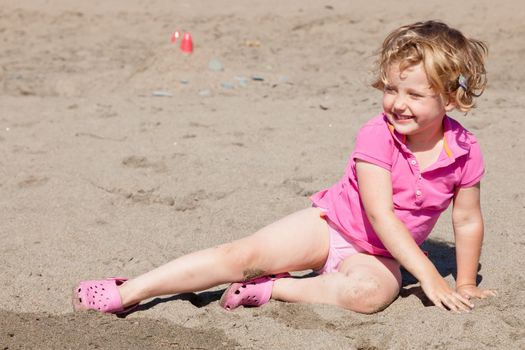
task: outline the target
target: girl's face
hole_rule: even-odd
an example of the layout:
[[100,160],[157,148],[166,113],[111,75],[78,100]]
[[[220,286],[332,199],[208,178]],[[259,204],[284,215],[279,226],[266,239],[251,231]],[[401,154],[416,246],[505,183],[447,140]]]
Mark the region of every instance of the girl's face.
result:
[[445,101],[442,95],[435,92],[431,87],[424,69],[422,63],[408,68],[402,71],[399,70],[399,62],[392,63],[387,72],[387,84],[385,85],[383,99],[383,107],[388,119],[398,133],[406,135],[408,140],[412,142],[429,142],[433,141],[442,134],[442,121],[447,111],[451,111],[455,106],[453,103]]

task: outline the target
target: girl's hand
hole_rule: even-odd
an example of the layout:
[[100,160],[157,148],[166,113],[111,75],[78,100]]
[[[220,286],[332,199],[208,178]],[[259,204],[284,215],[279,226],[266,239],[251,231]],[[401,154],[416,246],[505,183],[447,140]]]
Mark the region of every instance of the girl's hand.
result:
[[446,281],[439,275],[426,281],[421,281],[422,288],[428,298],[438,307],[444,310],[450,310],[457,313],[464,312],[468,312],[475,306],[469,300],[468,298],[450,288]]
[[464,298],[469,299],[473,298],[482,299],[492,296],[496,296],[497,294],[495,291],[491,290],[484,290],[479,288],[475,285],[471,284],[466,284],[468,285],[461,285],[456,287],[456,292],[463,296]]

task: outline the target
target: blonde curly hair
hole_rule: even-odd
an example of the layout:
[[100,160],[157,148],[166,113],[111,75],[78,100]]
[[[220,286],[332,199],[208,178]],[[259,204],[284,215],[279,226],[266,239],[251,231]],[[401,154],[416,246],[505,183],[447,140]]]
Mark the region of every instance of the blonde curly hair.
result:
[[388,35],[383,43],[377,64],[377,79],[372,83],[373,87],[383,90],[387,82],[386,75],[389,65],[398,62],[400,71],[412,66],[422,63],[432,88],[455,102],[457,108],[465,113],[475,106],[475,98],[480,96],[483,92],[487,83],[485,64],[485,59],[488,53],[488,49],[485,43],[479,40],[467,38],[459,31],[439,21],[426,21],[403,26],[395,30]]

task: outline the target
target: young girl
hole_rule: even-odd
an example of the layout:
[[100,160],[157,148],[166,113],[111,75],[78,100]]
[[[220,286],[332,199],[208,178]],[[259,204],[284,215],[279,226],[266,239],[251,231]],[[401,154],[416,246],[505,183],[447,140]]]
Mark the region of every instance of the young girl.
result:
[[[243,239],[183,256],[133,279],[107,279],[81,282],[74,292],[75,309],[94,309],[108,313],[127,312],[142,300],[161,295],[200,291],[225,283],[233,282],[223,294],[220,305],[229,311],[243,305],[260,306],[272,298],[289,302],[326,303],[363,313],[372,313],[384,309],[397,297],[401,286],[400,265],[418,279],[425,294],[437,307],[457,312],[468,311],[474,307],[471,298],[484,298],[496,293],[478,288],[476,279],[483,236],[483,221],[480,206],[480,183],[484,170],[480,148],[474,136],[446,114],[454,109],[466,112],[473,108],[475,98],[483,92],[486,84],[484,60],[488,48],[480,41],[466,38],[462,33],[440,22],[428,21],[404,26],[392,32],[384,41],[378,63],[378,76],[373,86],[383,91],[383,112],[364,125],[358,133],[354,150],[342,179],[331,187],[312,196],[313,207],[296,212]],[[453,201],[452,221],[455,234],[457,269],[456,287],[452,289],[419,247],[429,235],[440,214]],[[308,269],[318,272],[316,277],[296,279],[284,271],[300,271]]]

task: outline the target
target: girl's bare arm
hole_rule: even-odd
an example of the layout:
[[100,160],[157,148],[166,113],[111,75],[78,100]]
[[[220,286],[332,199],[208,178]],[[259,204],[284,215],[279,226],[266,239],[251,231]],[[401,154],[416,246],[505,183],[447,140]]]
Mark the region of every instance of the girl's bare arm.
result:
[[495,295],[495,292],[490,290],[482,290],[478,288],[476,280],[484,233],[484,227],[480,203],[480,183],[471,187],[458,189],[455,194],[452,219],[455,236],[457,268],[456,288],[457,292],[466,297],[484,298],[488,296]]
[[392,187],[390,172],[376,165],[363,161],[357,160],[356,165],[360,196],[369,220],[378,236],[394,258],[419,280],[423,290],[429,299],[437,306],[443,309],[447,308],[456,312],[469,310],[474,306],[469,300],[451,289],[432,263],[421,250],[404,224],[398,219],[393,210]]

